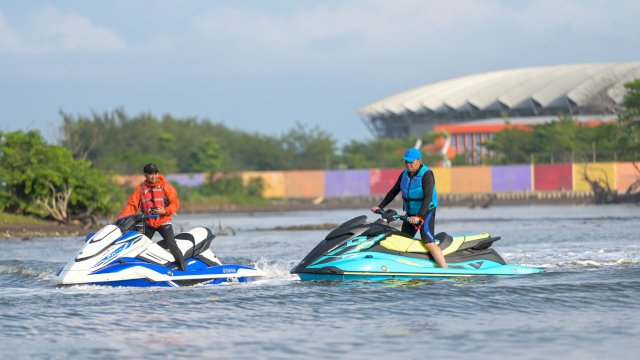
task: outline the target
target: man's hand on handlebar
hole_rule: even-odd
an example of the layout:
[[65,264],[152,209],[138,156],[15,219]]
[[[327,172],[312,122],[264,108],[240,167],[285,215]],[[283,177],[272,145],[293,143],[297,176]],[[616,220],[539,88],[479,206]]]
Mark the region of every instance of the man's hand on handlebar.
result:
[[151,213],[154,214],[162,215],[166,214],[166,210],[164,208],[160,207],[154,207],[153,209],[152,207]]
[[381,211],[380,207],[376,206],[373,206],[371,209],[372,212],[377,214],[380,213],[380,209]]

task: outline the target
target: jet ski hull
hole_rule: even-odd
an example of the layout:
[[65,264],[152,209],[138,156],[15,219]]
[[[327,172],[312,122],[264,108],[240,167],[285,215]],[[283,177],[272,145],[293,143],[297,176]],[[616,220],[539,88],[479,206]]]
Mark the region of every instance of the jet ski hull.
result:
[[[187,259],[188,266],[187,271],[181,271],[174,267],[166,267],[130,258],[121,258],[116,262],[108,265],[96,271],[89,273],[83,271],[63,270],[58,274],[59,281],[57,286],[86,285],[141,287],[171,287],[216,285],[226,283],[241,283],[254,281],[263,276],[259,271],[245,266],[229,264],[207,267],[196,259]],[[199,270],[190,270],[194,268]]]
[[438,268],[434,261],[409,257],[395,256],[386,254],[362,252],[345,259],[324,259],[323,264],[309,266],[296,272],[301,280],[374,280],[397,279],[433,278],[454,277],[519,275],[543,272],[539,269],[525,266],[500,264],[494,261],[480,259],[457,263],[449,263],[447,268]]

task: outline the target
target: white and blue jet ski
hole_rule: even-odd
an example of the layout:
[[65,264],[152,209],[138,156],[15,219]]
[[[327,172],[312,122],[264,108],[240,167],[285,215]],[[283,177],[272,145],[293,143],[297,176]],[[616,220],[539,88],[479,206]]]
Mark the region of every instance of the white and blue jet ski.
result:
[[264,276],[262,272],[250,267],[232,264],[223,264],[210,248],[211,243],[215,236],[209,228],[199,227],[175,235],[176,243],[184,255],[186,270],[182,272],[176,264],[173,256],[166,246],[164,240],[155,243],[139,231],[145,215],[139,214],[121,218],[114,224],[107,225],[96,232],[87,236],[84,245],[75,258],[68,263],[57,273],[56,285],[74,285],[85,284],[111,286],[154,287],[173,287],[197,285],[210,285],[233,282],[248,282]]

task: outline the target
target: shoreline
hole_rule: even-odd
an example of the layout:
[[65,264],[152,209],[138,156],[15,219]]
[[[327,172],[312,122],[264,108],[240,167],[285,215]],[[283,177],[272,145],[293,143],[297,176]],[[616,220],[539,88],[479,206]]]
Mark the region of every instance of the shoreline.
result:
[[[369,196],[339,197],[329,198],[320,197],[313,199],[293,199],[283,200],[267,205],[244,205],[224,204],[220,205],[210,204],[184,204],[179,211],[185,213],[228,213],[251,212],[292,211],[350,209],[361,208],[368,209],[380,203],[384,197],[383,195],[371,195]],[[448,194],[438,194],[440,206],[470,207],[468,208],[481,207],[519,205],[534,205],[538,204],[551,205],[581,205],[594,204],[594,195],[589,192],[530,192],[496,193]],[[398,210],[402,208],[402,199],[398,195],[390,205]]]
[[[184,204],[180,212],[188,214],[211,213],[209,214],[242,213],[280,212],[349,209],[368,209],[382,201],[383,196],[367,196],[321,199],[288,200],[268,205],[232,205],[226,204],[218,206],[211,204],[204,206],[200,204],[196,205]],[[514,193],[509,195],[501,194],[444,194],[439,197],[441,206],[447,207],[452,206],[456,207],[483,208],[494,206],[537,205],[587,205],[594,204],[593,195],[588,193],[582,194],[569,193],[549,194],[541,198],[538,193]],[[15,239],[28,240],[32,238],[47,237],[53,238],[60,237],[81,237],[90,232],[96,230],[79,224],[62,224],[52,221],[45,221],[36,223],[0,223],[0,240],[7,239]],[[396,198],[389,207],[397,209],[402,209],[401,199]]]
[[0,240],[29,240],[33,238],[46,237],[52,238],[63,237],[80,237],[91,231],[81,225],[73,224],[63,224],[52,221],[45,221],[41,223],[30,223],[26,224],[18,223],[4,223],[0,224]]

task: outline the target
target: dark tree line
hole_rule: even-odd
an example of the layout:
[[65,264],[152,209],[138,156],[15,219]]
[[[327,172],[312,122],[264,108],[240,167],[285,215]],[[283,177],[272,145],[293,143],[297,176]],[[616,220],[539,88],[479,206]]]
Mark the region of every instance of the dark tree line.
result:
[[213,123],[206,119],[186,118],[175,118],[169,115],[158,117],[146,113],[131,117],[120,108],[110,112],[76,116],[62,112],[63,124],[61,129],[63,146],[69,149],[75,158],[91,161],[95,167],[125,174],[139,173],[141,164],[155,161],[166,173],[185,172],[226,172],[256,170],[319,169],[346,168],[399,167],[402,151],[415,143],[415,138],[393,139],[377,139],[369,141],[353,141],[339,150],[332,135],[316,126],[312,127],[298,123],[280,136],[272,136],[231,129],[222,124]]

